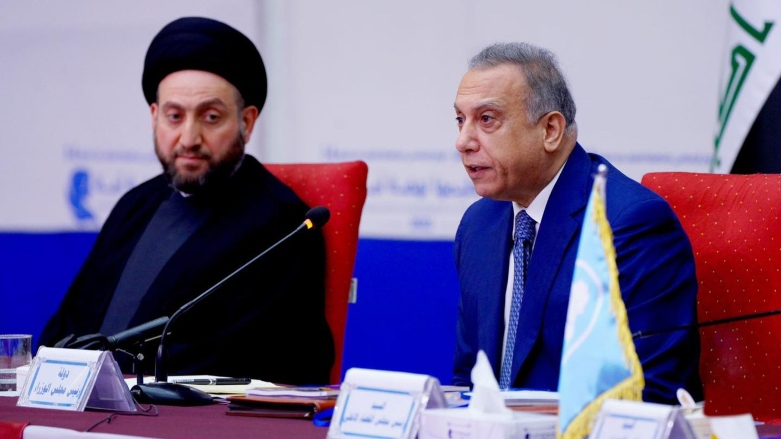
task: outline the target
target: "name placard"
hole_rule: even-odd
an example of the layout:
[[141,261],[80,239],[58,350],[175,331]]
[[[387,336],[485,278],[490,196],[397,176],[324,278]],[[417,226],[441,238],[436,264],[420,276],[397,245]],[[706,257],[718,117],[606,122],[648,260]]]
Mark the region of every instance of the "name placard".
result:
[[328,435],[328,439],[349,438],[388,438],[411,439],[416,436],[420,425],[420,411],[425,408],[440,408],[446,406],[446,401],[436,378],[427,375],[353,368],[348,370],[341,386]]
[[609,399],[605,401],[594,423],[591,436],[595,439],[617,439],[621,438],[644,439],[697,439],[678,407],[659,404]]
[[33,360],[21,390],[17,405],[21,406],[76,411],[82,411],[86,408],[103,409],[115,411],[137,411],[134,402],[117,364],[111,352],[54,348],[42,346]]

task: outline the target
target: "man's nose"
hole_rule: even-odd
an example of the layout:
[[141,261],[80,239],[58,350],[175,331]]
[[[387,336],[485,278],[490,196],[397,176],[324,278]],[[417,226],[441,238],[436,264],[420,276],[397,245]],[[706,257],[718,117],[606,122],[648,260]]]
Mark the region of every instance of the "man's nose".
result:
[[191,148],[200,145],[202,141],[200,124],[196,121],[192,120],[188,120],[183,125],[182,132],[180,138],[180,144],[186,148]]
[[456,148],[458,152],[463,153],[470,151],[476,150],[478,147],[477,139],[476,139],[474,126],[470,123],[464,122],[459,131],[458,136],[456,140]]

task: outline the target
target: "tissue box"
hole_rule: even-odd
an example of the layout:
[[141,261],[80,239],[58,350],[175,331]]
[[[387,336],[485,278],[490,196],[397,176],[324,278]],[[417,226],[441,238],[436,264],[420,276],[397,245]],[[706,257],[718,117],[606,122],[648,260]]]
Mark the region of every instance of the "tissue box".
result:
[[449,438],[472,439],[556,439],[556,430],[557,416],[513,411],[509,417],[495,414],[474,413],[465,408],[446,408],[444,409],[426,409],[421,412],[419,439],[445,439]]

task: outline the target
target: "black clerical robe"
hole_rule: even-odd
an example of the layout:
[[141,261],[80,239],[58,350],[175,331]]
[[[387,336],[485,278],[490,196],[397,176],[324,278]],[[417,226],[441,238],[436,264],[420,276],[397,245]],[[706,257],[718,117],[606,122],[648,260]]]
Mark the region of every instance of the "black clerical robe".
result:
[[[207,374],[254,378],[281,383],[326,383],[333,360],[333,341],[324,316],[324,243],[320,231],[306,231],[295,236],[246,268],[172,323],[168,339],[168,374]],[[169,259],[150,286],[128,323],[132,327],[163,316],[171,316],[178,308],[215,284],[300,225],[308,208],[291,190],[272,175],[254,158],[247,155],[238,171],[225,183],[204,193],[195,194],[192,200],[209,211],[206,219]],[[159,205],[171,196],[172,190],[162,174],[131,190],[121,198],[106,221],[92,250],[66,295],[59,309],[47,324],[39,344],[50,346],[69,334],[84,335],[98,332],[128,258]],[[145,346],[144,372],[153,373],[157,341]],[[129,356],[117,351],[115,355],[125,373],[131,373]]]

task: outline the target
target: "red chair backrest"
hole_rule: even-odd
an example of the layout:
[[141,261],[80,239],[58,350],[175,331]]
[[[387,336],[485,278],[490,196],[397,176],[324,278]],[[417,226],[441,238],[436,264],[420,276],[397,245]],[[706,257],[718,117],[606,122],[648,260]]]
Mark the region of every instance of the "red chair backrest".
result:
[[322,228],[325,242],[326,256],[325,295],[325,314],[334,338],[335,361],[330,374],[331,383],[336,384],[341,382],[341,373],[350,286],[357,252],[360,220],[367,193],[367,183],[368,166],[362,161],[338,163],[263,164],[269,171],[286,184],[310,207],[325,206],[331,211],[330,221]]
[[[698,297],[698,317],[700,323],[780,309],[781,307],[781,174],[732,175],[674,172],[646,173],[641,183],[664,197],[675,211],[692,243],[699,286]],[[700,328],[701,346],[700,371],[705,393],[705,412],[709,415],[752,413],[757,420],[781,419],[781,315]]]

